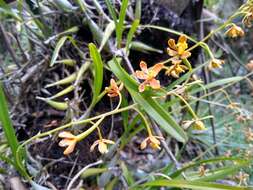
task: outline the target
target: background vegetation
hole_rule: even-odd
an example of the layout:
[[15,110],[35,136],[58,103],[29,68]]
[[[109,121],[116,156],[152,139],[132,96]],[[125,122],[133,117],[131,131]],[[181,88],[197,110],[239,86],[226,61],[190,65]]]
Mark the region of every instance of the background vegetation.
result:
[[[17,1],[10,4],[6,1],[0,0],[0,82],[0,189],[100,189],[159,189],[163,187],[170,189],[184,189],[237,190],[250,189],[253,182],[251,166],[253,133],[252,129],[253,85],[252,41],[253,37],[250,26],[253,19],[253,1],[229,1],[204,0],[203,11],[201,1],[184,1],[170,7],[165,1],[143,1],[139,0],[105,1],[93,0]],[[157,85],[152,84],[151,79],[159,80],[161,88],[156,89]],[[168,39],[174,39],[177,44],[173,49]],[[150,69],[146,71],[143,65],[138,64],[144,60]],[[146,88],[142,90],[141,85],[144,80]],[[140,76],[136,71],[141,70],[145,72]],[[231,29],[237,29],[232,34]]]

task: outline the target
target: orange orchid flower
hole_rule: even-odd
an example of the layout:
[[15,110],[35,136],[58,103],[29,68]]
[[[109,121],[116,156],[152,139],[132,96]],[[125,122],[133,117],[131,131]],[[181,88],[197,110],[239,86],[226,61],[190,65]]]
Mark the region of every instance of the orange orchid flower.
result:
[[68,147],[64,150],[63,154],[66,155],[67,155],[73,152],[77,142],[78,142],[78,140],[77,136],[76,136],[71,133],[66,131],[61,131],[63,132],[60,132],[58,136],[61,138],[64,138],[59,142],[59,146],[62,147]]
[[118,88],[117,84],[114,79],[111,79],[110,82],[110,86],[105,88],[106,92],[107,90],[107,95],[112,98],[112,97],[116,97],[119,96],[120,92],[123,88],[123,82]]
[[180,63],[182,59],[185,59],[191,56],[191,53],[186,49],[188,48],[187,39],[185,35],[181,35],[178,40],[177,44],[176,44],[174,39],[169,39],[168,41],[168,45],[169,47],[167,49],[168,54],[173,57],[172,62],[175,61],[177,61],[177,63],[180,59]]
[[140,146],[140,147],[142,150],[146,148],[148,144],[149,145],[150,145],[151,148],[155,150],[158,149],[160,149],[160,143],[159,139],[162,140],[164,140],[164,138],[160,136],[154,136],[151,134],[145,139],[144,139]]
[[92,145],[90,148],[91,153],[93,150],[94,152],[95,147],[98,146],[98,149],[101,154],[104,154],[108,152],[107,144],[115,144],[115,142],[107,139],[98,139],[100,140],[96,140]]
[[144,91],[146,86],[149,86],[153,88],[154,89],[159,89],[160,87],[160,81],[155,79],[155,78],[161,70],[163,68],[163,64],[159,63],[154,65],[151,69],[148,69],[147,66],[146,62],[142,61],[141,60],[140,65],[141,71],[137,70],[135,73],[136,77],[142,80],[145,80],[139,86],[139,92],[143,92]]

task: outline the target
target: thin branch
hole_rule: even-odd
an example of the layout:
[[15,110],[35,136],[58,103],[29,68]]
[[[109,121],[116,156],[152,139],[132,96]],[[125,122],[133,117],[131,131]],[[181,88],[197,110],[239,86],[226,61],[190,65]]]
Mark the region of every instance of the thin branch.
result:
[[76,181],[82,174],[83,172],[91,167],[104,163],[102,162],[104,161],[100,160],[99,161],[89,164],[79,171],[73,178],[70,182],[67,188],[67,190],[71,190],[71,189],[73,185]]
[[14,52],[14,51],[11,46],[10,41],[2,24],[0,24],[0,32],[4,42],[6,46],[7,51],[9,52],[14,62],[17,66],[19,68],[21,68],[21,66],[18,61]]

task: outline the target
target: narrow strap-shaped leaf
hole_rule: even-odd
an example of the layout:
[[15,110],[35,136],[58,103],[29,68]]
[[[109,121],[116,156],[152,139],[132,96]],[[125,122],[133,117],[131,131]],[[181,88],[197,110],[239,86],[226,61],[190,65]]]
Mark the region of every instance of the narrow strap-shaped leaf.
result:
[[127,10],[128,2],[128,0],[123,0],[122,3],[119,15],[118,24],[116,26],[117,43],[118,47],[122,46],[121,45],[122,37],[124,29],[124,23]]
[[17,20],[21,22],[22,20],[11,8],[4,0],[0,0],[0,13],[3,13],[7,15],[11,16]]
[[116,26],[117,24],[117,16],[113,6],[111,2],[111,0],[105,0],[105,2],[109,11],[109,12],[115,23]]
[[187,140],[187,136],[185,132],[183,130],[175,121],[167,111],[163,109],[163,107],[147,93],[140,93],[138,90],[138,85],[136,81],[132,78],[130,76],[125,70],[121,67],[116,59],[113,59],[115,60],[109,62],[109,65],[113,73],[122,81],[134,100],[138,103],[145,112],[152,118],[170,135],[174,138],[181,142],[186,142]]
[[245,187],[231,186],[221,184],[204,182],[196,181],[177,180],[157,180],[149,182],[148,182],[143,185],[143,186],[162,187],[171,187],[186,188],[196,190],[252,190],[252,188]]
[[57,43],[55,48],[50,62],[50,66],[52,67],[54,65],[57,58],[60,50],[63,45],[68,38],[68,36],[64,36],[61,38],[60,39]]
[[62,79],[51,84],[46,85],[45,88],[54,87],[52,86],[62,85],[69,84],[76,80],[77,74],[75,73],[72,74]]
[[77,7],[72,5],[70,2],[71,1],[65,0],[55,0],[53,1],[58,7],[58,8],[64,11],[68,12],[72,12],[76,10],[77,8]]
[[60,102],[51,100],[47,98],[37,97],[36,98],[45,102],[51,106],[52,107],[58,110],[62,110],[63,111],[68,109],[68,104],[65,102]]
[[141,18],[142,3],[142,0],[136,0],[135,7],[135,19],[136,19],[140,20]]
[[100,174],[105,172],[108,171],[108,168],[88,168],[88,169],[84,171],[81,175],[81,177],[82,179],[92,176]]
[[130,44],[132,41],[134,34],[136,31],[139,25],[139,23],[140,21],[136,19],[137,20],[133,20],[135,21],[133,22],[131,27],[127,36],[126,49],[127,53],[128,52]]
[[102,87],[103,79],[103,64],[101,56],[96,47],[93,43],[90,43],[89,45],[90,55],[94,64],[94,68],[95,72],[94,74],[93,93],[93,97],[91,105],[95,104],[96,101],[100,93]]
[[99,49],[100,52],[107,43],[108,46],[108,41],[115,29],[115,24],[112,20],[107,26],[103,34],[103,36]]
[[191,175],[190,179],[196,181],[194,180],[203,181],[212,181],[224,179],[225,177],[230,176],[234,174],[240,170],[248,165],[248,163],[240,163],[242,164],[231,165],[233,166],[228,166],[220,168],[206,172],[204,176],[199,176],[199,172],[195,175]]
[[[240,76],[235,76],[237,77],[233,77],[217,80],[215,81],[205,85],[203,85],[204,89],[206,89],[206,90],[209,89],[214,88],[220,86],[226,85],[230,83],[235,83],[240,81],[244,79],[244,77]],[[194,94],[203,90],[203,88],[199,87],[200,88],[197,88],[191,91],[191,92],[189,93]]]
[[[15,131],[12,124],[9,114],[7,102],[3,91],[2,83],[0,81],[0,120],[5,137],[10,148],[14,159],[14,166],[20,173],[22,175],[25,177],[29,176],[28,175],[26,172],[24,165],[18,165],[16,159],[17,150],[19,145],[19,143],[15,134]],[[21,152],[22,156],[20,157],[24,158],[25,155],[23,151]]]
[[150,46],[142,42],[136,41],[132,41],[134,42],[131,42],[130,48],[134,50],[146,53],[151,52],[152,52],[161,53],[159,54],[163,53],[163,51],[152,47],[153,46]]
[[75,89],[74,85],[71,85],[67,87],[54,95],[47,99],[54,99],[60,97],[69,93]]
[[213,158],[205,160],[201,160],[188,165],[184,167],[179,170],[176,171],[169,176],[172,178],[174,178],[181,174],[183,172],[190,168],[191,168],[201,165],[201,164],[214,163],[225,161],[231,161],[246,164],[244,163],[249,163],[245,161],[240,158],[232,157],[215,157],[217,158]]

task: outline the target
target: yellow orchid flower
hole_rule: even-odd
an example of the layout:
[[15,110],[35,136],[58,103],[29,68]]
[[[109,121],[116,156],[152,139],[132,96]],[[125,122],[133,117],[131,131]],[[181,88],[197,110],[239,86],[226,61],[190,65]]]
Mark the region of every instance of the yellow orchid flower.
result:
[[98,146],[98,149],[101,154],[104,154],[108,152],[107,144],[115,144],[115,142],[107,139],[98,139],[100,140],[96,140],[92,145],[90,148],[91,153],[93,150],[94,152],[95,147]]
[[242,28],[234,24],[225,32],[226,35],[232,38],[242,37],[246,34],[245,33]]
[[149,145],[150,145],[151,148],[155,150],[158,149],[160,149],[160,143],[159,139],[161,140],[165,139],[163,137],[159,136],[154,136],[151,134],[145,139],[144,139],[140,146],[140,147],[142,150],[146,148],[148,144]]
[[168,41],[168,45],[169,47],[167,49],[168,54],[173,57],[173,60],[171,61],[176,61],[184,59],[186,59],[191,56],[191,53],[188,51],[187,50],[188,48],[187,39],[185,35],[181,35],[178,40],[177,45],[174,39],[169,39]]
[[172,62],[173,65],[167,68],[166,67],[166,71],[165,74],[169,76],[173,76],[175,78],[179,78],[179,76],[180,74],[186,72],[184,71],[188,70],[188,67],[184,65],[181,65],[180,62]]
[[208,67],[210,70],[218,68],[222,68],[222,65],[226,62],[224,60],[220,60],[220,59],[213,58],[210,62]]

